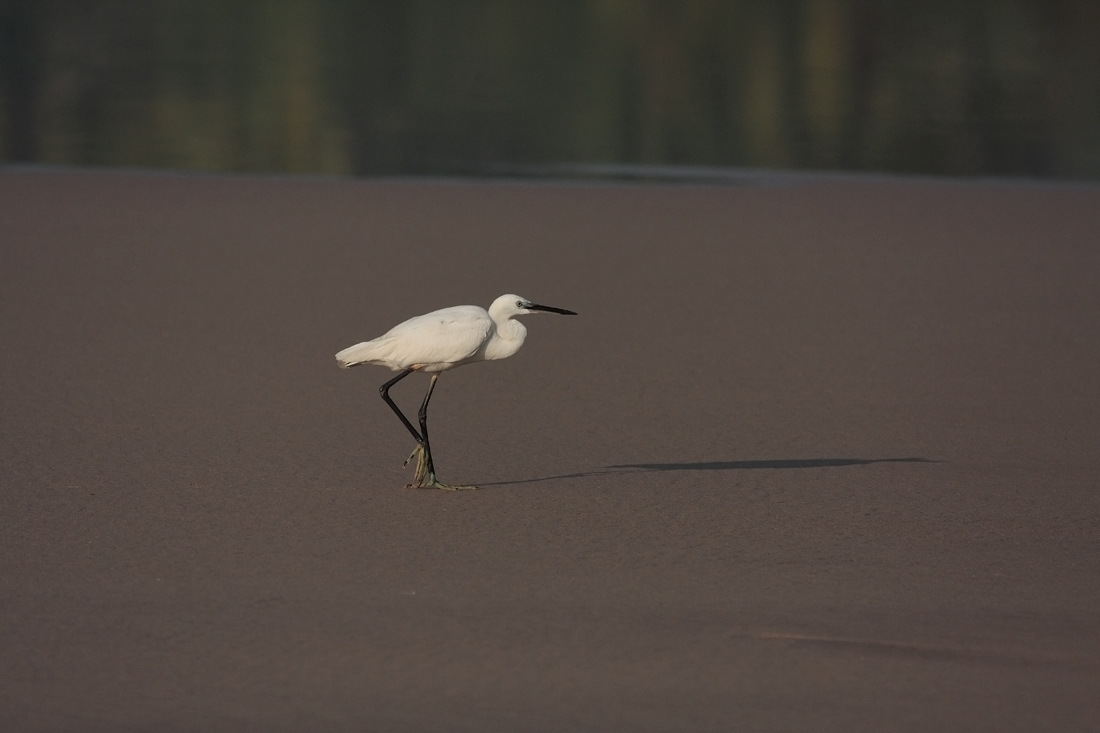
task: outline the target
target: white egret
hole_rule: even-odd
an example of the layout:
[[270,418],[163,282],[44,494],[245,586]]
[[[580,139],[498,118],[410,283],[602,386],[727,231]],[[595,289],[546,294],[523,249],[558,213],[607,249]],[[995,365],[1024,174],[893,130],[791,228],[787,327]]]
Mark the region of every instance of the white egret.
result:
[[[416,457],[415,481],[406,488],[473,489],[477,487],[446,485],[437,480],[430,448],[427,426],[427,407],[440,373],[468,363],[504,359],[516,353],[524,342],[528,330],[514,317],[541,311],[576,316],[574,311],[536,304],[518,295],[506,294],[496,299],[487,310],[477,306],[457,306],[439,310],[409,319],[378,338],[349,347],[336,354],[339,366],[346,369],[363,363],[385,366],[401,374],[379,387],[381,396],[413,436],[417,444],[406,463]],[[419,433],[388,395],[389,388],[415,371],[424,371],[432,375],[418,414],[420,429]]]

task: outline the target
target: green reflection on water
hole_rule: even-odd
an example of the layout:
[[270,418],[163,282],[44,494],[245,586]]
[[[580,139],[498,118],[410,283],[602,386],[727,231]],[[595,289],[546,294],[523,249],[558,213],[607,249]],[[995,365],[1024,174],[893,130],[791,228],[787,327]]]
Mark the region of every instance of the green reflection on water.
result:
[[189,169],[347,173],[491,173],[507,166],[576,162],[777,167],[1092,178],[1100,176],[1100,4],[1092,0],[923,0],[524,0],[187,0],[0,0],[0,139],[5,161],[176,167]]

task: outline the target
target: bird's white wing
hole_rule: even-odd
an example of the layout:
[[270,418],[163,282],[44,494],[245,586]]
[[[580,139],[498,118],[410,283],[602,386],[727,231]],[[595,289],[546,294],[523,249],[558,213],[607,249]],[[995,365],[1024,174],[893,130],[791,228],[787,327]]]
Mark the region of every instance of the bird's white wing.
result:
[[485,310],[476,306],[456,306],[418,316],[401,323],[373,342],[377,345],[376,355],[389,363],[404,368],[414,365],[452,363],[460,362],[474,356],[492,334],[493,322]]

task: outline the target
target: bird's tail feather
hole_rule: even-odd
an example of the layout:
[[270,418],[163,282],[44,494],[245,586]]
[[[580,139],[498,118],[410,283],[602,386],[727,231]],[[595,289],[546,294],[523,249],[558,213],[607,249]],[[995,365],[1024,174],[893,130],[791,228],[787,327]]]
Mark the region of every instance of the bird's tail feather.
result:
[[336,358],[339,366],[346,369],[367,362],[372,359],[375,344],[372,342],[363,342],[347,348],[337,353]]

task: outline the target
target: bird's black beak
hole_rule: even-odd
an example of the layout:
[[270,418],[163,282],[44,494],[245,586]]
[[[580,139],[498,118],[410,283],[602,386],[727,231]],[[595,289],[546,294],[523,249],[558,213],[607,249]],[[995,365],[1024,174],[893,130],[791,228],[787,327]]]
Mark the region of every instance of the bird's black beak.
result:
[[530,310],[550,312],[565,315],[577,315],[577,313],[569,310],[548,306],[536,304],[532,304],[526,307]]

